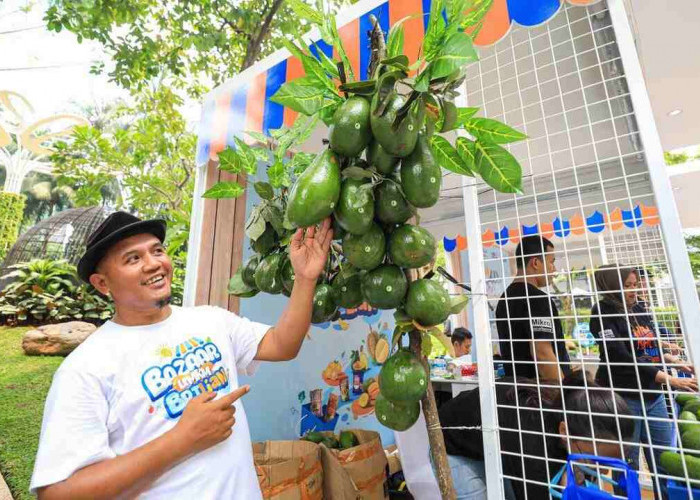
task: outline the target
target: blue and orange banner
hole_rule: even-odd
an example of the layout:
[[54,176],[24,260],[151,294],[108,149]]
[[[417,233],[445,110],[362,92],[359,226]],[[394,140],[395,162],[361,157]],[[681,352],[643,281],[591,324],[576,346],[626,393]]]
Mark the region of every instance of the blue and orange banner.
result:
[[[297,113],[269,100],[282,84],[304,75],[301,63],[297,58],[289,56],[281,60],[272,56],[268,59],[280,61],[266,67],[261,64],[261,70],[251,79],[237,83],[235,78],[209,94],[203,104],[198,136],[197,165],[204,164],[228,146],[233,146],[235,137],[247,130],[269,134],[269,130],[293,125]],[[418,15],[404,22],[405,37],[404,50],[411,62],[417,60],[430,13],[431,0],[388,0],[382,3],[371,0],[367,0],[351,8],[361,10],[364,3],[368,6],[362,14],[342,25],[338,30],[357,80],[366,79],[371,53],[367,32],[371,29],[370,14],[378,19],[383,30],[387,33],[390,26],[408,16]],[[562,6],[564,0],[495,0],[474,40],[476,45],[484,46],[496,43],[508,33],[513,22],[528,27],[539,25],[549,20]],[[308,47],[317,58],[320,50],[329,56],[337,56],[329,45],[321,40],[317,40]],[[567,0],[574,5],[588,5],[600,0]]]
[[[587,229],[591,233],[600,233],[608,229],[616,231],[623,228],[634,229],[644,224],[648,226],[658,226],[660,221],[657,207],[639,204],[631,210],[625,210],[618,207],[606,214],[596,210],[586,217],[578,213],[567,219],[557,217],[550,222],[543,222],[531,225],[523,225],[519,227],[503,226],[499,229],[486,229],[481,235],[483,247],[504,246],[509,243],[515,244],[519,243],[521,236],[525,236],[539,234],[547,238],[563,238],[573,235],[583,235]],[[468,248],[467,237],[458,234],[453,238],[443,237],[443,245],[446,252],[461,251]]]

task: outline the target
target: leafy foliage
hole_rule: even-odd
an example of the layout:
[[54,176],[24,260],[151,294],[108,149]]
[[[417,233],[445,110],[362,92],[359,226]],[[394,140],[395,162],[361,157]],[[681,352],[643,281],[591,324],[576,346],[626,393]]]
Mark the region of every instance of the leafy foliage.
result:
[[12,271],[1,278],[13,280],[0,293],[0,322],[13,325],[47,323],[80,320],[96,323],[102,323],[113,315],[113,306],[86,284],[79,283],[74,266],[64,261],[44,260],[36,260],[11,266]]
[[689,258],[693,274],[695,280],[700,280],[700,236],[697,235],[693,236],[686,236],[685,240]]
[[14,193],[0,192],[0,261],[2,261],[9,250],[16,240],[18,236],[20,226],[23,216],[25,204],[25,197]]

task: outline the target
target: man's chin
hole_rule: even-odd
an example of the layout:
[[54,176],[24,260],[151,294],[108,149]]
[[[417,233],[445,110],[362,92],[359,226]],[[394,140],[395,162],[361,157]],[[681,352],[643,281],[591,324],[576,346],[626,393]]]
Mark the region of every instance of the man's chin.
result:
[[162,309],[171,303],[172,297],[173,296],[169,295],[165,297],[157,300],[156,302],[156,306],[158,309]]

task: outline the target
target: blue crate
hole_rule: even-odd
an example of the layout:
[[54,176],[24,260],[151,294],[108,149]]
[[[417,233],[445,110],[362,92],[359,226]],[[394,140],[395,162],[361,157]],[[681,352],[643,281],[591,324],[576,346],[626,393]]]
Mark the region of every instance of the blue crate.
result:
[[[667,483],[668,497],[669,500],[688,500],[688,492],[685,484],[681,484],[669,479]],[[692,494],[692,498],[700,500],[700,489],[696,488],[691,489]]]

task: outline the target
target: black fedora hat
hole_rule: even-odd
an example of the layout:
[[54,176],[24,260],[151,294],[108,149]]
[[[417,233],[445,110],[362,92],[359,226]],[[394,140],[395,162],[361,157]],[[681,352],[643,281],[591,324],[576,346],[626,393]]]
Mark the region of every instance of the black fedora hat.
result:
[[84,282],[89,283],[89,279],[99,262],[104,256],[110,247],[119,241],[138,234],[153,234],[163,243],[166,232],[166,222],[160,219],[152,220],[142,220],[135,216],[126,212],[119,211],[110,214],[96,230],[88,238],[86,250],[78,263],[77,268],[78,275]]

